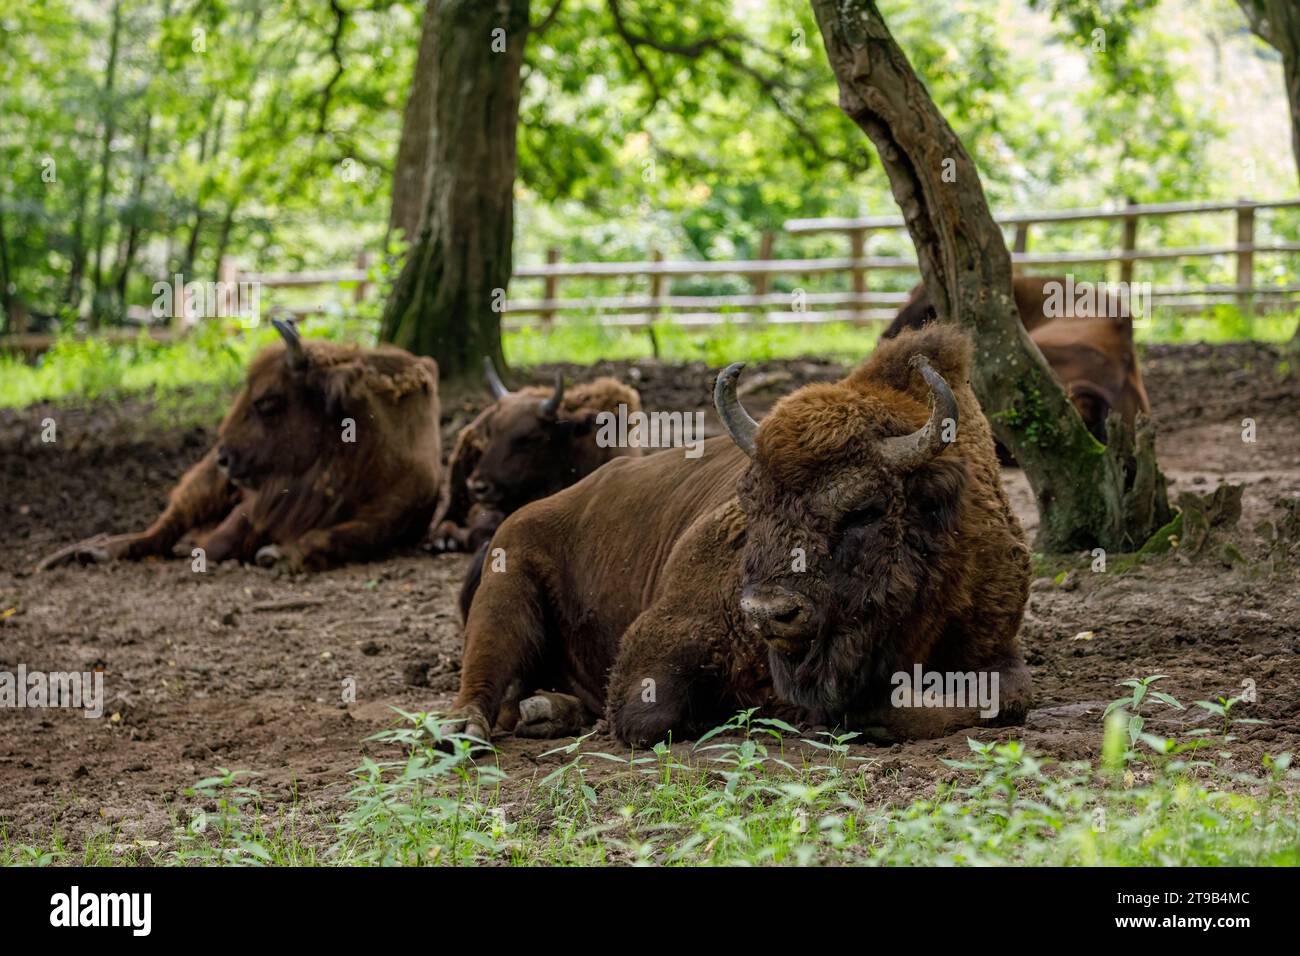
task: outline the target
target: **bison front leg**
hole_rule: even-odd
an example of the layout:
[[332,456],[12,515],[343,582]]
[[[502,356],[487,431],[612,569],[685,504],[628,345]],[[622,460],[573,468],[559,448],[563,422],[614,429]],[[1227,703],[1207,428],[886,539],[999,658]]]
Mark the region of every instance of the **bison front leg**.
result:
[[624,635],[617,663],[611,673],[606,698],[606,715],[611,731],[626,744],[644,747],[672,738],[685,740],[724,721],[740,702],[725,684],[722,649],[729,643],[718,622],[698,619],[655,605],[641,614]]
[[[516,726],[514,702],[521,687],[535,686],[531,679],[542,659],[546,638],[547,592],[544,575],[520,549],[510,548],[512,558],[499,570],[487,568],[467,614],[459,689],[448,716],[462,724],[464,733],[488,741],[495,726],[505,730]],[[539,734],[553,728],[543,726],[560,710],[568,716],[572,708],[549,705],[528,705],[520,700],[518,714],[525,727],[534,724]]]
[[265,545],[255,555],[256,562],[263,567],[284,566],[291,570],[322,570],[328,567],[344,563],[371,559],[392,545],[397,537],[390,517],[376,514],[361,514],[355,518],[335,525],[310,530],[292,542]]
[[959,672],[972,678],[969,682],[963,681],[961,694],[955,697],[946,697],[941,704],[927,698],[924,688],[900,688],[895,690],[888,705],[850,716],[849,723],[868,739],[881,743],[944,737],[962,731],[983,727],[1002,726],[1022,722],[1032,700],[1031,676],[1026,665],[1020,659],[1006,659],[996,663]]
[[239,498],[239,493],[216,465],[216,452],[214,448],[188,470],[170,494],[167,508],[149,528],[141,532],[109,536],[99,535],[60,550],[44,559],[38,566],[39,571],[74,560],[84,563],[124,559],[137,560],[152,556],[167,556],[184,534],[201,525],[221,520]]

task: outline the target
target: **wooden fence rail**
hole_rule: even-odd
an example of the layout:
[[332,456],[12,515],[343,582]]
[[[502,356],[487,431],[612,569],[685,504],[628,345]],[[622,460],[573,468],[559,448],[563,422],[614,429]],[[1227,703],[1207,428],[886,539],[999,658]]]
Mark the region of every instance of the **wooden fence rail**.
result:
[[[835,233],[847,237],[849,255],[817,258],[774,258],[775,233],[763,234],[757,260],[666,260],[655,250],[646,261],[562,262],[558,248],[548,249],[545,264],[519,266],[511,276],[515,283],[540,283],[541,298],[506,297],[503,324],[510,329],[539,323],[547,328],[560,316],[585,313],[604,325],[645,326],[665,316],[684,326],[702,326],[759,319],[780,323],[809,323],[844,320],[861,324],[890,318],[907,294],[899,291],[871,290],[869,276],[874,272],[918,274],[917,262],[912,257],[868,255],[868,243],[873,234],[905,230],[903,218],[887,217],[801,219],[786,221],[783,232],[790,237]],[[1227,298],[1249,316],[1265,308],[1286,306],[1300,290],[1300,284],[1260,285],[1255,282],[1256,255],[1300,253],[1300,242],[1256,242],[1257,212],[1300,208],[1300,199],[1261,201],[1243,199],[1234,201],[1129,204],[1117,207],[1010,213],[995,216],[997,223],[1012,231],[1012,263],[1017,270],[1117,264],[1119,280],[1132,283],[1137,263],[1235,256],[1235,284],[1153,286],[1150,295],[1164,307],[1182,310],[1200,309]],[[285,273],[242,272],[233,258],[223,259],[217,276],[222,283],[253,283],[265,289],[299,289],[344,284],[354,284],[353,302],[362,302],[374,287],[369,274],[372,254],[363,250],[352,268]],[[1236,227],[1230,243],[1172,248],[1138,248],[1139,224],[1143,219],[1233,213]],[[1032,227],[1107,221],[1123,223],[1120,248],[1095,251],[1029,251]],[[750,292],[701,295],[665,294],[666,279],[733,275],[749,283]],[[584,279],[648,280],[646,292],[565,298],[560,295],[560,283]],[[847,275],[845,291],[772,290],[773,278]],[[48,346],[49,336],[18,335],[0,340],[0,349],[31,351]],[[301,316],[323,311],[328,305],[283,305],[284,310]],[[137,308],[134,315],[146,323],[149,311]],[[181,326],[199,317],[181,316]]]

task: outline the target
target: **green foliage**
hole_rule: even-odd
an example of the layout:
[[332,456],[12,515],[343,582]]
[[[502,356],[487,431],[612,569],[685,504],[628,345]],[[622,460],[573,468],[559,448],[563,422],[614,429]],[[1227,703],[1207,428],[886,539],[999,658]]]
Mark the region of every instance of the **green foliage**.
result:
[[[1300,811],[1290,753],[1264,757],[1255,774],[1233,770],[1231,727],[1258,722],[1233,715],[1235,698],[1197,704],[1219,727],[1191,729],[1182,739],[1154,735],[1133,721],[1152,701],[1181,708],[1172,696],[1151,690],[1157,676],[1124,682],[1132,691],[1107,713],[1098,762],[1055,763],[1014,742],[969,741],[969,757],[943,761],[950,772],[936,782],[932,793],[900,805],[870,750],[856,750],[854,733],[801,735],[786,723],[744,710],[691,745],[660,745],[627,755],[587,750],[582,737],[540,756],[567,758],[525,787],[499,770],[491,748],[454,732],[437,715],[400,712],[402,724],[369,739],[399,750],[402,759],[367,760],[354,773],[349,807],[333,822],[315,819],[296,804],[273,820],[262,810],[258,792],[225,768],[185,792],[206,805],[177,823],[170,850],[146,840],[123,846],[112,833],[89,839],[80,856],[87,863],[417,865],[506,864],[795,865],[838,863],[882,865],[1295,865],[1300,862]],[[49,865],[72,857],[57,829],[43,847],[16,840],[0,828],[0,865]]]

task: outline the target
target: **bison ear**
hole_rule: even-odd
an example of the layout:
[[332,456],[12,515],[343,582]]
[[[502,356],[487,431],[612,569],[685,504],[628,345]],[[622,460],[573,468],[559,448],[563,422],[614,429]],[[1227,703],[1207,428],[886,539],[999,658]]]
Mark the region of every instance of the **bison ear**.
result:
[[597,413],[591,412],[576,418],[570,418],[560,419],[554,422],[554,426],[566,437],[572,439],[583,438],[592,433],[595,427],[597,419]]
[[916,526],[922,527],[932,536],[948,535],[956,531],[960,523],[962,505],[968,482],[968,470],[965,460],[945,457],[936,459],[913,471],[906,479],[906,498]]

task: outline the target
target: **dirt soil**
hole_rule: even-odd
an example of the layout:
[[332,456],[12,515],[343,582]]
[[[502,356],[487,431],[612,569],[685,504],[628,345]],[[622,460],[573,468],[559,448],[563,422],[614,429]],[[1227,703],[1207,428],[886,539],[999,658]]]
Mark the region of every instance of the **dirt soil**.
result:
[[[457,686],[460,644],[455,598],[467,559],[410,551],[383,561],[297,578],[230,564],[194,574],[188,560],[64,568],[34,576],[29,569],[42,555],[89,534],[141,529],[159,512],[169,488],[215,437],[215,426],[188,429],[148,398],[80,406],[39,406],[0,412],[0,671],[103,669],[107,712],[101,720],[59,710],[0,709],[0,822],[13,840],[45,842],[55,825],[72,848],[100,830],[123,842],[169,839],[178,794],[218,766],[259,771],[258,786],[268,807],[297,798],[327,817],[344,808],[349,773],[366,753],[395,755],[363,738],[394,723],[393,707],[421,711],[447,706]],[[1241,770],[1256,770],[1260,754],[1300,750],[1300,541],[1272,541],[1285,516],[1279,500],[1300,496],[1300,380],[1268,346],[1153,346],[1145,355],[1147,382],[1160,432],[1158,453],[1175,499],[1180,491],[1208,492],[1224,480],[1245,484],[1243,517],[1234,529],[1218,530],[1196,557],[1175,551],[1131,568],[1095,573],[1081,556],[1065,580],[1042,576],[1034,584],[1021,640],[1036,683],[1037,705],[1023,727],[976,733],[984,739],[1019,737],[1033,749],[1063,760],[1096,757],[1102,710],[1125,678],[1165,673],[1161,687],[1185,702],[1239,693],[1253,680],[1258,701],[1241,709],[1267,724],[1242,727],[1236,751]],[[924,794],[948,773],[938,759],[966,752],[965,733],[947,739],[862,749],[883,800],[906,800]],[[705,366],[638,362],[565,369],[572,379],[610,372],[638,384],[649,409],[705,409],[714,372]],[[743,380],[766,384],[745,399],[756,410],[806,381],[834,379],[844,370],[829,362],[795,361],[753,364]],[[513,786],[527,786],[559,759],[538,757],[555,743],[507,739],[499,743]],[[1008,469],[1004,480],[1022,520],[1031,531],[1036,519],[1028,486],[1020,471]],[[1148,726],[1169,731],[1209,725],[1204,715],[1188,710]],[[475,410],[468,406],[448,410],[448,432]],[[46,418],[57,423],[57,442],[40,441]],[[1255,421],[1256,442],[1241,439],[1246,418]],[[355,703],[343,703],[345,680],[355,682]],[[613,739],[595,738],[596,749],[619,751]]]

